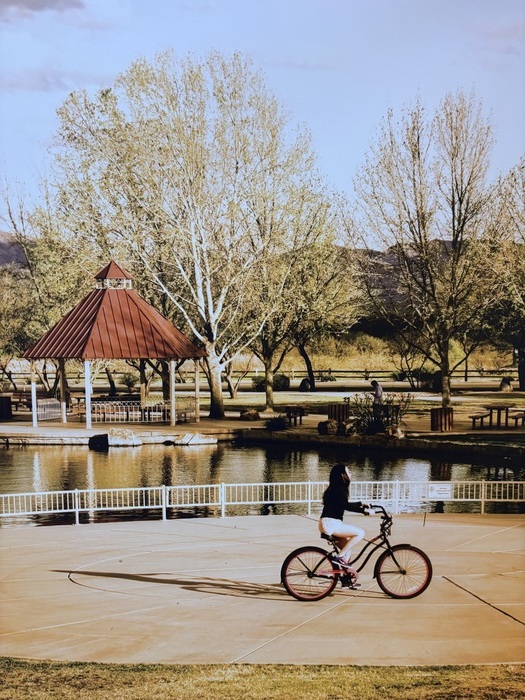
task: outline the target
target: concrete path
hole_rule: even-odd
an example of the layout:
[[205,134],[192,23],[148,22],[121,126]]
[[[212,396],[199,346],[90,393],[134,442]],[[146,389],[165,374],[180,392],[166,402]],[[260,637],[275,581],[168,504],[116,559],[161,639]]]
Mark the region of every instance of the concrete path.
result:
[[[319,602],[301,603],[288,596],[279,582],[280,565],[289,551],[304,544],[320,544],[315,521],[297,516],[235,517],[220,519],[192,519],[69,526],[2,528],[0,532],[1,608],[0,655],[32,659],[140,663],[330,663],[386,665],[524,663],[525,657],[525,516],[460,514],[454,515],[397,515],[394,524],[392,542],[410,542],[428,553],[434,565],[434,579],[425,593],[409,601],[392,600],[381,593],[371,576],[370,564],[360,577],[364,588],[352,592],[337,588],[333,595]],[[360,521],[373,536],[380,519],[373,517]]]

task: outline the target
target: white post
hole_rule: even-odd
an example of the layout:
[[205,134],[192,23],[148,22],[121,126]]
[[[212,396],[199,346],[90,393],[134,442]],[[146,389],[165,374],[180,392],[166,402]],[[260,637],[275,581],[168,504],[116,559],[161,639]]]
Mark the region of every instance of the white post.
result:
[[195,422],[200,422],[200,387],[199,364],[199,360],[194,360],[195,366]]
[[38,427],[37,406],[37,402],[36,381],[35,374],[36,376],[34,361],[31,361],[31,395],[32,417],[32,427]]
[[176,365],[175,360],[170,360],[169,367],[169,380],[170,402],[170,423],[171,427],[176,425],[176,406],[175,385],[175,381]]
[[399,514],[399,499],[400,495],[399,480],[395,480],[394,485],[394,514]]
[[91,384],[91,374],[90,361],[85,359],[84,364],[85,390],[85,398],[86,420],[86,429],[91,429],[92,425],[91,406],[92,385]]
[[60,392],[61,414],[61,423],[67,423],[67,413],[66,394],[65,358],[59,358],[60,385]]

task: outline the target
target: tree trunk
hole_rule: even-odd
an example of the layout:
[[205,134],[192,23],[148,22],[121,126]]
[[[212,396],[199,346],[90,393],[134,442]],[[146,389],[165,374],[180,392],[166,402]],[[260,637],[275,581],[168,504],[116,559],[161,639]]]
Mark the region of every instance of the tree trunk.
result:
[[525,391],[525,347],[520,347],[522,348],[517,348],[518,368],[518,387],[520,391]]
[[227,384],[229,395],[231,399],[235,399],[237,395],[237,386],[233,379],[233,366],[231,362],[226,369],[225,379]]
[[224,418],[224,403],[223,398],[221,376],[223,367],[216,354],[215,348],[212,343],[206,343],[207,356],[205,360],[208,370],[208,378],[210,393],[210,408],[209,417],[217,419]]
[[442,398],[442,407],[449,407],[451,403],[451,382],[449,361],[448,357],[442,358],[441,366]]
[[274,384],[274,375],[272,366],[273,362],[273,357],[265,358],[264,365],[265,363],[265,399],[266,401],[265,410],[269,410],[269,411],[274,409],[274,392],[273,388]]
[[316,390],[315,381],[315,376],[312,364],[305,346],[302,344],[298,344],[297,348],[304,361],[307,370],[310,387],[310,391],[313,392]]
[[110,389],[109,392],[109,396],[116,396],[117,394],[117,390],[114,378],[110,368],[106,367],[105,369]]

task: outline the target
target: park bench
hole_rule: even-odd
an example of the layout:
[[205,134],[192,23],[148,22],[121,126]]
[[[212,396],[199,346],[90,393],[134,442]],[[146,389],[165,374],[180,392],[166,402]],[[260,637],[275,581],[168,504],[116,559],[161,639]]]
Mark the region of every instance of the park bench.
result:
[[472,429],[476,429],[476,423],[479,422],[479,428],[483,428],[485,419],[490,418],[490,412],[486,412],[484,413],[479,413],[468,416],[470,417],[468,418],[472,420]]
[[[22,405],[28,409],[31,410],[32,404],[32,397],[30,391],[23,391],[21,392],[13,392],[11,395],[11,403],[17,411]],[[36,395],[37,400],[50,398],[48,394],[41,390],[37,390]]]
[[292,426],[292,424],[296,427],[299,420],[299,424],[302,425],[302,420],[304,416],[308,415],[306,407],[302,406],[286,406],[285,411],[289,426]]
[[525,410],[518,409],[520,410],[515,410],[509,413],[509,423],[511,419],[514,423],[514,427],[517,428],[519,423],[521,423],[521,426],[525,426]]

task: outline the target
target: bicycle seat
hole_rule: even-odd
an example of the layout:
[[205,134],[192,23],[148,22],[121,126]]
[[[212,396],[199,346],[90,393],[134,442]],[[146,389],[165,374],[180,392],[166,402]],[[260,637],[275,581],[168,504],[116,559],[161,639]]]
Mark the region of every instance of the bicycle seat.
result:
[[320,537],[329,541],[330,542],[332,542],[332,536],[325,533],[320,533]]

